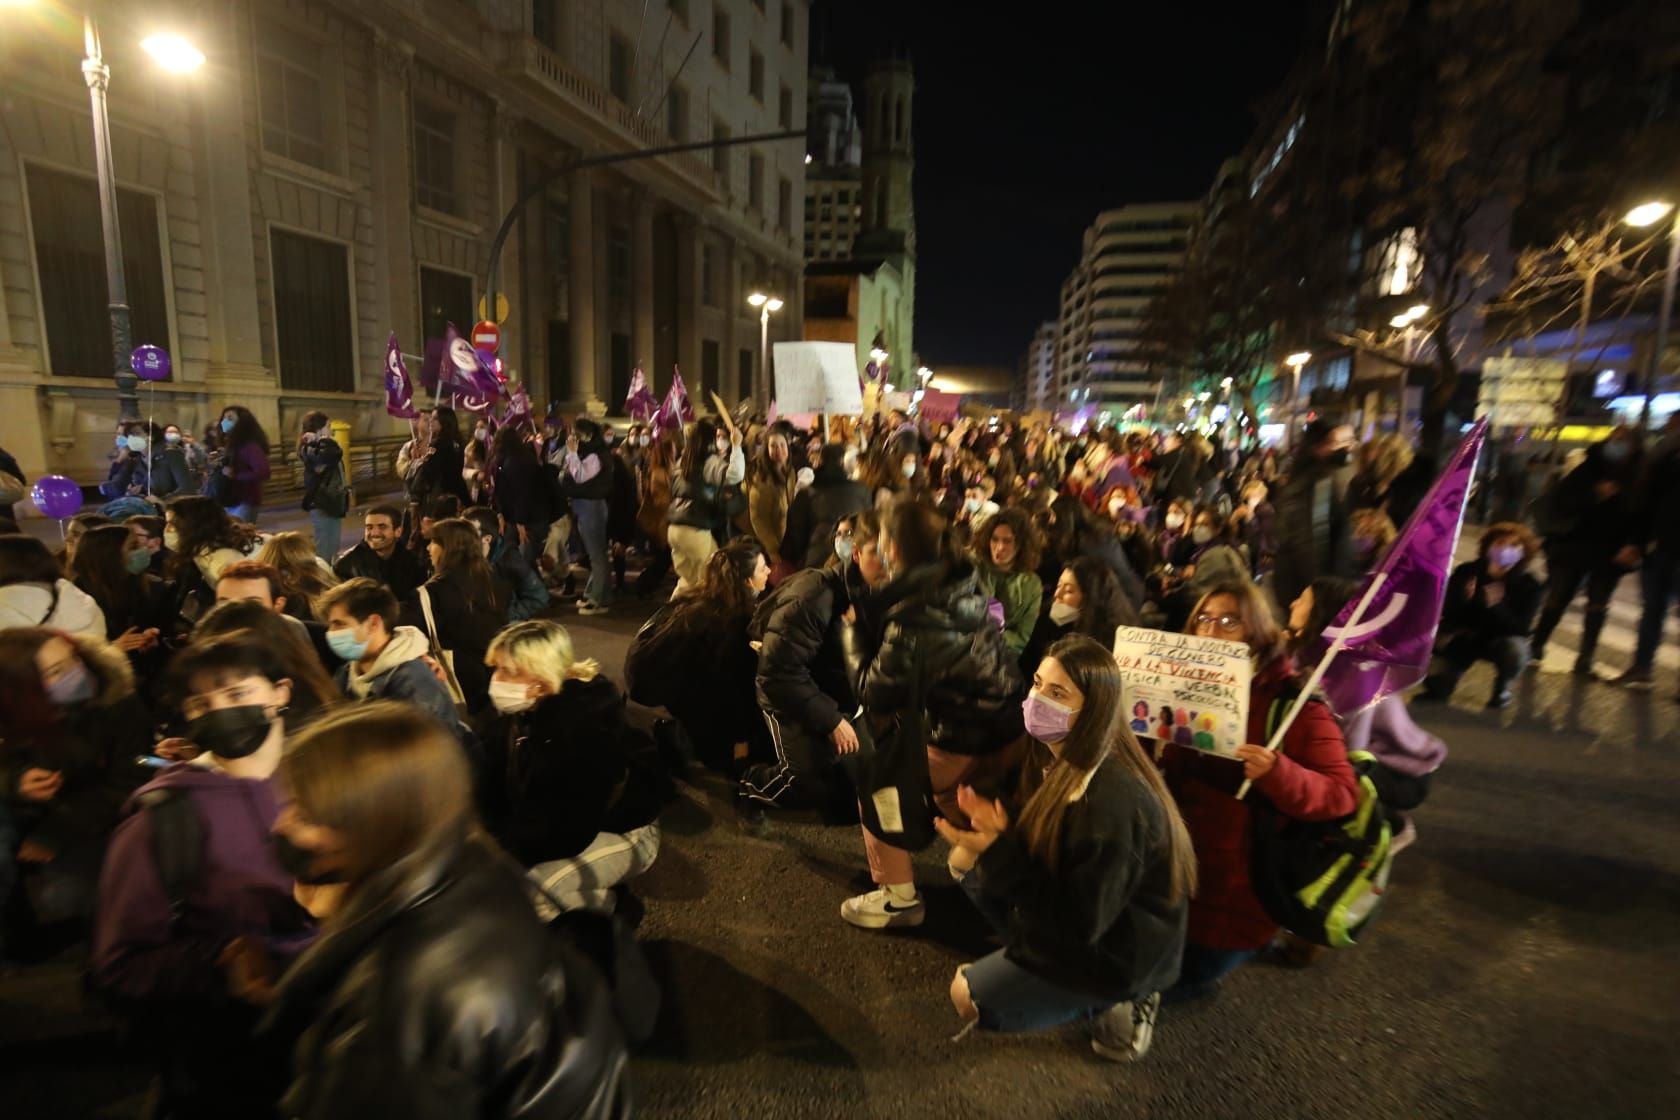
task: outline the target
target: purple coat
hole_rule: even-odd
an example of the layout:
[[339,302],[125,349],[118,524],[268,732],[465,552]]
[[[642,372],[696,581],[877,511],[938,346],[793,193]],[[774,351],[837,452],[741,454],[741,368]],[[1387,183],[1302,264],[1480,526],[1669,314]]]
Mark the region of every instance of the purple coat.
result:
[[[263,942],[274,956],[286,961],[302,950],[314,934],[310,917],[293,899],[293,879],[280,868],[267,840],[280,809],[274,781],[238,779],[213,769],[183,763],[171,766],[131,797],[124,810],[129,814],[113,832],[101,873],[92,947],[93,980],[98,988],[126,999],[213,998],[226,994],[225,980],[216,958],[230,941],[241,934]],[[202,871],[186,898],[181,918],[174,924],[156,862],[152,823],[137,801],[141,793],[160,788],[184,789],[198,811],[204,834]]]
[[260,506],[263,499],[263,483],[272,475],[267,450],[253,441],[239,446],[223,465],[233,470],[227,503],[229,507],[240,505]]

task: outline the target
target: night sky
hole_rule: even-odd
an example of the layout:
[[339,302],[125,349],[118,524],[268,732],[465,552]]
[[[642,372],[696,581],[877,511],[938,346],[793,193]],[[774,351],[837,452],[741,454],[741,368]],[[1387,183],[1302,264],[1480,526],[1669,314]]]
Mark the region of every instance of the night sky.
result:
[[916,344],[922,360],[936,369],[942,364],[1017,365],[1037,322],[1057,317],[1060,284],[1078,260],[1082,233],[1099,210],[1124,204],[1203,197],[1221,161],[1242,151],[1254,126],[1254,109],[1281,80],[1300,50],[1312,0],[1224,6],[1097,2],[996,6],[935,0],[816,0],[812,7],[811,62],[832,64],[859,95],[868,60],[886,43],[908,47],[916,70],[914,117],[918,243]]

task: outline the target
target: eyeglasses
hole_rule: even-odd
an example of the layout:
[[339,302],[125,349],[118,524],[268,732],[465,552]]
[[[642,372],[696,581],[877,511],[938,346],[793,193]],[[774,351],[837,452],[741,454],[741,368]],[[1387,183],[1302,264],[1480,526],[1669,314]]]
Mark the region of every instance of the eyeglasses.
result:
[[1230,614],[1212,615],[1203,613],[1196,616],[1194,622],[1198,629],[1213,627],[1225,632],[1232,632],[1242,628],[1243,620],[1240,615]]

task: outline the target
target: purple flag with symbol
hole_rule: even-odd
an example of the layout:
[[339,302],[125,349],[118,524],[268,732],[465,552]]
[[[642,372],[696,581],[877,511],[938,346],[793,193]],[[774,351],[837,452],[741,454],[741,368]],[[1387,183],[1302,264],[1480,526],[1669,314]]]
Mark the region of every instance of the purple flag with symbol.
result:
[[1382,563],[1366,577],[1359,591],[1326,629],[1315,652],[1318,659],[1331,652],[1331,644],[1340,641],[1341,647],[1323,675],[1322,686],[1336,713],[1346,717],[1418,682],[1427,674],[1469,491],[1486,433],[1486,419],[1476,422],[1403,529]]
[[693,420],[695,416],[679,367],[674,366],[672,383],[665,397],[659,417],[664,424],[676,428]]
[[454,385],[457,397],[485,401],[485,408],[502,394],[502,383],[482,353],[474,349],[469,341],[458,333],[452,322],[446,327],[444,357],[440,373],[441,381]]
[[625,403],[626,413],[636,422],[645,423],[659,411],[660,403],[650,391],[645,374],[640,365],[636,365],[633,369],[632,377]]
[[507,422],[513,422],[528,417],[531,412],[531,403],[527,393],[522,384],[517,384],[512,387],[509,397],[509,407],[507,417]]
[[413,403],[413,384],[400,349],[396,333],[392,332],[389,337],[385,363],[384,380],[386,395],[386,410],[393,418],[416,419],[419,414]]

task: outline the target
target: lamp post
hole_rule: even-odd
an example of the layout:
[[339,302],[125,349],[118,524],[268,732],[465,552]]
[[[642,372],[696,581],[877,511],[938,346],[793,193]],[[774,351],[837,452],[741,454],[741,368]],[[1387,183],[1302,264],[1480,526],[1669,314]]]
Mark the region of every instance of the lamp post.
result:
[[755,403],[764,405],[769,384],[768,341],[769,316],[783,307],[785,303],[782,299],[756,291],[749,295],[747,301],[749,305],[759,310],[761,331],[760,361],[757,382],[752,395]]
[[1680,273],[1680,211],[1671,202],[1655,201],[1637,206],[1624,217],[1628,224],[1643,228],[1654,224],[1670,213],[1674,212],[1674,220],[1669,233],[1669,247],[1664,285],[1655,335],[1655,343],[1644,384],[1639,428],[1643,431],[1649,427],[1652,396],[1656,382],[1660,374],[1675,297],[1677,277]]
[[1298,398],[1301,369],[1312,359],[1312,353],[1305,351],[1290,353],[1283,361],[1292,369],[1292,385],[1289,406],[1287,436],[1288,434],[1288,446],[1293,446],[1298,415]]
[[1405,397],[1411,364],[1415,359],[1416,323],[1430,311],[1429,305],[1417,304],[1390,320],[1391,326],[1403,330],[1403,359],[1399,376],[1397,407],[1396,434],[1402,434],[1405,426]]

